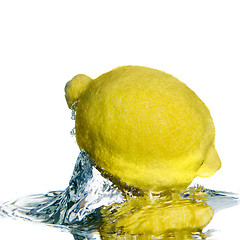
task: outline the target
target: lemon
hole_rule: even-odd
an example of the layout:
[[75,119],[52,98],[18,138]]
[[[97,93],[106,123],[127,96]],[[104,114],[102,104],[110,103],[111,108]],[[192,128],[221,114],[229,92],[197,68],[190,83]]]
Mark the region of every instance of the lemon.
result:
[[212,175],[220,168],[221,163],[215,148],[215,128],[209,110],[193,91],[175,77],[162,71],[145,67],[135,66],[121,66],[94,79],[82,74],[76,76],[66,84],[65,90],[68,106],[76,109],[75,129],[77,142],[80,148],[86,150],[94,163],[101,171],[126,184],[145,191],[158,192],[165,189],[179,189],[187,187],[196,176],[207,177]]

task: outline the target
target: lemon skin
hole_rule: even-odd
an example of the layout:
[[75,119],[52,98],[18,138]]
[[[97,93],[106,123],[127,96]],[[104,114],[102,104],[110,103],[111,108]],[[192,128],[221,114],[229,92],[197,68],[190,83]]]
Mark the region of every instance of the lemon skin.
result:
[[65,89],[68,106],[76,108],[76,118],[75,122],[76,138],[79,147],[87,151],[95,165],[102,171],[115,179],[128,185],[136,187],[148,192],[157,192],[167,189],[179,189],[187,187],[196,176],[207,177],[215,173],[221,165],[214,143],[215,135],[215,128],[209,110],[193,91],[175,77],[162,71],[145,67],[135,66],[123,66],[106,73],[95,79],[91,79],[85,75],[77,75],[66,85]]

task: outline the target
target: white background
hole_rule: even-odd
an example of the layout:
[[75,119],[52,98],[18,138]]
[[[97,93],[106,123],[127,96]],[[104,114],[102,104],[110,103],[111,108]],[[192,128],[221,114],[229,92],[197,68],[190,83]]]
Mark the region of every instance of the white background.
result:
[[[105,72],[122,65],[141,65],[159,69],[174,75],[194,90],[210,109],[216,128],[216,147],[222,161],[222,169],[212,178],[195,181],[213,189],[240,192],[239,155],[240,117],[239,110],[240,100],[239,87],[240,75],[239,71],[240,63],[239,31],[240,19],[238,1],[190,1],[114,0],[89,1],[73,0],[66,1],[60,0],[23,1],[11,0],[0,2],[0,22],[1,26],[0,49],[0,79],[1,83],[0,104],[1,115],[0,130],[1,147],[0,154],[0,201],[2,202],[22,196],[37,193],[44,193],[51,190],[63,190],[68,184],[79,151],[74,138],[69,133],[74,126],[71,115],[64,98],[64,84],[79,72],[94,78]],[[47,227],[0,218],[0,239],[34,239],[74,239],[71,235]],[[212,224],[222,230],[219,239],[229,239],[238,235],[240,208],[232,208],[216,214]]]

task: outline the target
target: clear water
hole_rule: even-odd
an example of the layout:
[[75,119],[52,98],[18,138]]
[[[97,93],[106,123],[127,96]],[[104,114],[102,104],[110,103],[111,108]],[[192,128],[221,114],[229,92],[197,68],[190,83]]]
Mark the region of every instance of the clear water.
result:
[[[0,206],[0,215],[18,219],[19,218],[26,220],[47,224],[71,232],[75,239],[170,239],[210,239],[213,233],[212,231],[204,232],[201,230],[191,231],[184,229],[180,231],[171,230],[152,235],[136,234],[128,234],[124,233],[123,229],[107,232],[103,230],[101,226],[106,223],[107,218],[108,225],[117,221],[119,217],[118,211],[124,211],[118,207],[131,199],[144,199],[144,196],[135,196],[130,192],[122,191],[108,179],[104,178],[96,168],[92,165],[86,152],[82,150],[79,155],[71,179],[67,188],[63,191],[54,191],[44,194],[33,195],[21,198],[11,202],[6,202]],[[177,195],[177,204],[182,203],[189,205],[199,204],[203,206],[209,206],[216,212],[222,209],[233,206],[239,203],[238,195],[231,193],[216,191],[204,188],[200,186],[189,188],[183,192],[166,192],[150,196],[152,202],[157,201],[160,207],[158,209],[174,208],[175,200]],[[141,207],[141,200],[139,204],[132,205],[129,216],[138,211]]]

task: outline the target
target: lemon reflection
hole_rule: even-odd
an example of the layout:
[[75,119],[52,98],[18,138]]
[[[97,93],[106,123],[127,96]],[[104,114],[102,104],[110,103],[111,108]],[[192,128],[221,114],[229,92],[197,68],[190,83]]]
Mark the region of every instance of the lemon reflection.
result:
[[104,222],[99,229],[102,239],[181,239],[196,239],[196,233],[199,239],[204,239],[201,232],[208,224],[211,220],[214,214],[214,210],[206,204],[205,194],[200,191],[196,191],[190,194],[183,193],[182,195],[176,192],[169,191],[156,195],[139,197],[130,197],[124,203],[111,205],[102,209],[103,219]]

